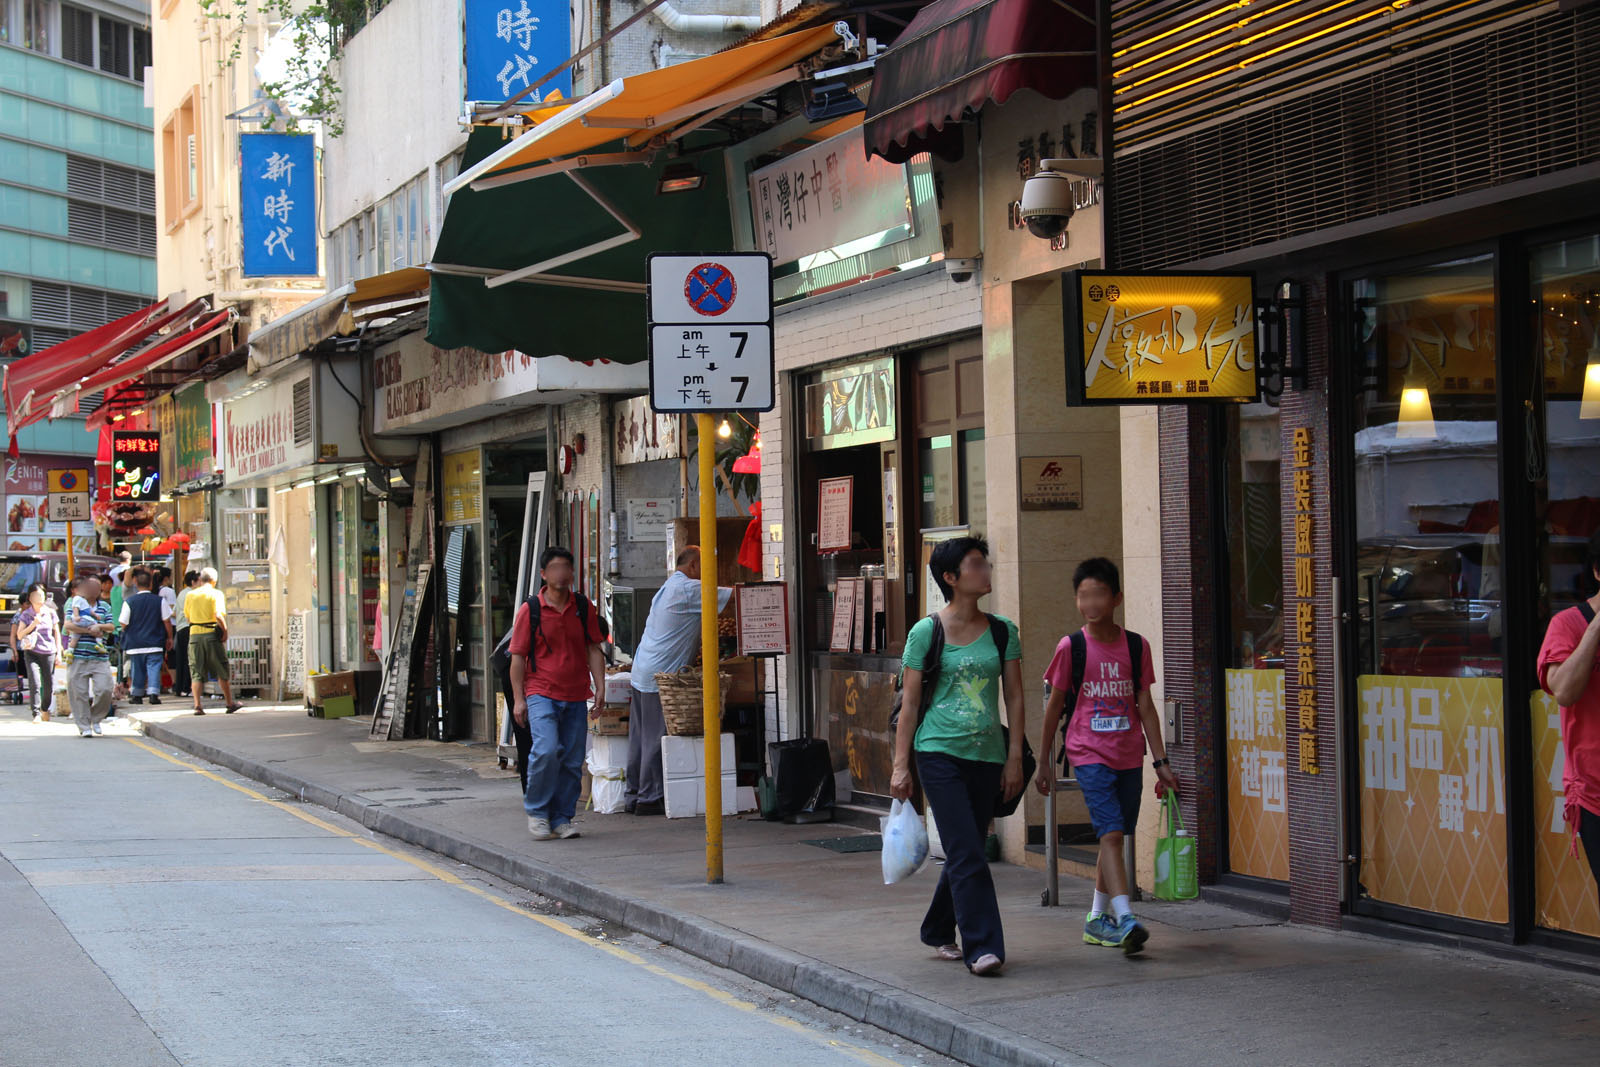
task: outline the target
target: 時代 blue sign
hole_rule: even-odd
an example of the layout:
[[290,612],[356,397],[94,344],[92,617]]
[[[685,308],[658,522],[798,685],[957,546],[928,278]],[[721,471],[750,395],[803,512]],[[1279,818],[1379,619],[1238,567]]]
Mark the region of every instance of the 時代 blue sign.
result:
[[253,133],[241,135],[241,206],[244,277],[318,276],[316,183],[313,136],[309,134]]
[[[533,84],[571,57],[571,21],[569,0],[464,0],[465,34],[466,98],[482,102],[503,102]],[[572,96],[570,69],[541,85],[535,93],[540,99],[557,89],[564,98]]]

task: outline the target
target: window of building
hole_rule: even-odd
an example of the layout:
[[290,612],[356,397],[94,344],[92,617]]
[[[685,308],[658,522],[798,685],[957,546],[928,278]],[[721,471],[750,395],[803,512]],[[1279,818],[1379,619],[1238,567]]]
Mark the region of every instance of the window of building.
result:
[[103,16],[98,19],[99,39],[98,43],[99,67],[103,71],[125,77],[132,77],[132,54],[131,25]]
[[51,53],[56,35],[55,31],[56,9],[46,0],[21,0],[23,8],[23,26],[22,43],[26,48],[45,53]]
[[189,93],[163,126],[162,147],[164,170],[164,212],[168,233],[200,207],[202,192],[196,108],[198,87]]
[[60,8],[60,23],[61,57],[67,61],[90,67],[95,66],[95,17],[92,11],[63,3]]

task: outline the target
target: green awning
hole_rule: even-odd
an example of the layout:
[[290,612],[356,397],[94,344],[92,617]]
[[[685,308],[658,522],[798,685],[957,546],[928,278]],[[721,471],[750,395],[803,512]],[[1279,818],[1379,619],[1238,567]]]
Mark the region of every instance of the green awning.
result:
[[[478,191],[465,186],[452,194],[435,252],[431,279],[428,341],[441,349],[470,347],[490,353],[512,349],[534,356],[560,355],[582,360],[603,358],[629,364],[647,359],[645,304],[646,257],[653,252],[729,251],[733,244],[721,152],[691,157],[706,179],[698,189],[662,195],[656,189],[662,171],[672,160],[663,154],[650,164],[590,166]],[[625,233],[625,226],[595,199],[603,199],[642,233],[639,238],[560,265],[549,271],[491,289],[485,279],[566,255]],[[498,128],[479,128],[469,136],[463,170],[505,145]],[[571,177],[574,173],[594,195]]]

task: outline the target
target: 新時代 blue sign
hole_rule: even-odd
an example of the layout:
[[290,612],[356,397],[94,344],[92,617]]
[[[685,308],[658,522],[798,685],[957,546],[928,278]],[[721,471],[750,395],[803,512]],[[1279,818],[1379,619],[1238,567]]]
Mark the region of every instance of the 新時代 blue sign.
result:
[[[465,34],[466,98],[475,102],[502,102],[531,85],[571,57],[571,21],[569,0],[464,0]],[[541,85],[535,94],[541,99],[555,89],[568,99],[572,94],[570,69]]]
[[243,273],[245,277],[318,276],[316,186],[313,136],[309,134],[254,133],[241,135],[241,206],[243,245]]

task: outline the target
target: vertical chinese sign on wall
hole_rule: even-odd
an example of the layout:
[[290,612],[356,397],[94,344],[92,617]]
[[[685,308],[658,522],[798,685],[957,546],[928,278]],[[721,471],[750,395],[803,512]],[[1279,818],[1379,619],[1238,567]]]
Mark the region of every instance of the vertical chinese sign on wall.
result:
[[319,275],[314,137],[308,134],[255,133],[241,135],[241,217],[243,240],[243,274],[247,277],[311,276]]
[[[477,102],[501,102],[528,88],[571,56],[571,20],[568,0],[470,0],[464,0],[465,31],[466,99]],[[536,93],[541,98],[558,91],[563,99],[572,97],[570,69],[545,82]]]

